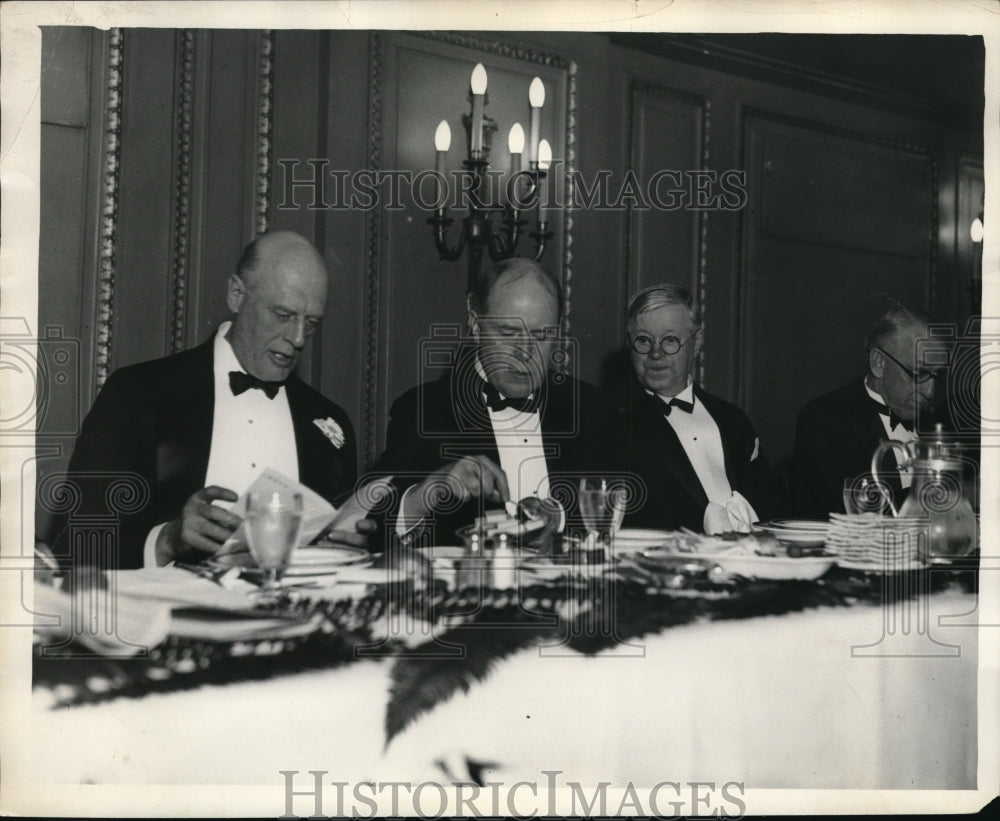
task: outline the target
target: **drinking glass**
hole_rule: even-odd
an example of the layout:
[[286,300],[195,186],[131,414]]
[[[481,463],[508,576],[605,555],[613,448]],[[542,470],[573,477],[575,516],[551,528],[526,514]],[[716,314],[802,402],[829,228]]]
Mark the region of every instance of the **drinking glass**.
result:
[[869,512],[878,513],[882,515],[891,515],[892,511],[889,501],[889,490],[872,476],[844,480],[842,497],[845,511],[849,514],[859,514]]
[[612,535],[619,529],[625,510],[626,490],[609,483],[606,479],[595,477],[586,477],[580,480],[579,489],[580,509],[586,529],[597,534],[598,539],[606,543],[610,542]]
[[263,582],[259,597],[267,603],[279,599],[280,581],[289,564],[292,552],[298,542],[302,524],[302,495],[291,491],[275,491],[268,493],[252,493],[248,494],[245,524],[249,550],[263,572]]

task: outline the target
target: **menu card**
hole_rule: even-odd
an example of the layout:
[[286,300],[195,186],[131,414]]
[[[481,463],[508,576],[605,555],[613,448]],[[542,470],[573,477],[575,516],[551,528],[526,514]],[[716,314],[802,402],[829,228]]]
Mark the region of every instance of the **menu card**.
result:
[[[308,544],[331,523],[337,514],[337,509],[321,496],[304,485],[269,467],[261,473],[233,505],[232,512],[241,517],[246,517],[248,494],[253,493],[264,494],[267,498],[276,491],[301,493],[303,503],[303,512],[300,544]],[[248,548],[245,533],[245,527],[242,523],[223,544],[215,555],[220,556],[247,550]]]

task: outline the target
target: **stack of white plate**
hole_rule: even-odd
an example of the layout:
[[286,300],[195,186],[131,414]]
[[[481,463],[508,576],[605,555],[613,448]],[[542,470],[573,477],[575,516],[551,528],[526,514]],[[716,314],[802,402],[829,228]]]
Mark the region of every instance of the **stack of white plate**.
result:
[[846,514],[832,513],[826,549],[840,557],[838,564],[870,565],[876,567],[900,567],[919,566],[926,551],[923,544],[926,538],[927,520],[916,518],[902,518],[886,517],[876,513],[867,512],[860,514]]

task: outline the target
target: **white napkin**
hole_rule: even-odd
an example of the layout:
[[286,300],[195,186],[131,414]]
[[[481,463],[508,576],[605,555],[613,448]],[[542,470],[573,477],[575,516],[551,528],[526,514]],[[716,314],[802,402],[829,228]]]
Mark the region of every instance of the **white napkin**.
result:
[[748,534],[752,529],[752,523],[758,519],[757,515],[749,501],[737,491],[733,491],[730,497],[724,505],[710,502],[706,508],[703,525],[705,533],[709,535],[734,531]]

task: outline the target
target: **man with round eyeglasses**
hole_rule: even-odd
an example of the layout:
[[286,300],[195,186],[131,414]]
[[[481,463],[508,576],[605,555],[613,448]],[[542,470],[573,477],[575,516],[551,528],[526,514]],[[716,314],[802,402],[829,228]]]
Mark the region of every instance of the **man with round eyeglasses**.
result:
[[709,393],[693,380],[693,371],[703,344],[704,334],[694,310],[691,294],[680,286],[664,283],[645,288],[631,298],[628,308],[627,335],[634,375],[621,403],[620,463],[639,476],[647,489],[644,505],[626,515],[627,526],[675,529],[682,527],[712,533],[750,530],[753,522],[783,513],[784,503],[779,485],[768,464],[750,420],[739,408]]
[[[908,442],[915,438],[917,419],[931,411],[934,405],[938,368],[917,362],[921,341],[928,338],[928,316],[895,303],[873,326],[865,338],[868,372],[864,378],[811,401],[801,411],[798,418],[792,463],[795,510],[799,515],[823,519],[831,512],[844,512],[843,483],[869,474],[872,456],[881,440],[890,439]],[[892,467],[891,456],[886,455],[885,478],[894,499],[898,505],[913,480],[908,471]]]

